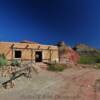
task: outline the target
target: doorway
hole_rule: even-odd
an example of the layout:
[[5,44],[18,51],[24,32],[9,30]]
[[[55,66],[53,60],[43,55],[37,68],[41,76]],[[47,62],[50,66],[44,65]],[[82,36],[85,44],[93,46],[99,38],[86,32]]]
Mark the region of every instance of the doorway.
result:
[[35,62],[42,62],[42,51],[36,51],[35,54]]

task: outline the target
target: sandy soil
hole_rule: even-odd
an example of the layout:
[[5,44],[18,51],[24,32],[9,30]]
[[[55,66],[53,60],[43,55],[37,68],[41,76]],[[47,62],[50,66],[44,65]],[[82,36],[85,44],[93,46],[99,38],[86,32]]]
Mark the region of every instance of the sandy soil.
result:
[[33,72],[32,78],[30,79],[24,78],[26,77],[21,77],[16,80],[16,86],[13,88],[6,89],[0,88],[0,100],[100,100],[100,89],[97,89],[96,82],[97,79],[100,79],[100,70],[92,69],[84,68],[86,69],[81,68],[77,69],[78,68],[71,68],[67,69],[63,72],[54,72],[42,71],[38,74],[37,74]]

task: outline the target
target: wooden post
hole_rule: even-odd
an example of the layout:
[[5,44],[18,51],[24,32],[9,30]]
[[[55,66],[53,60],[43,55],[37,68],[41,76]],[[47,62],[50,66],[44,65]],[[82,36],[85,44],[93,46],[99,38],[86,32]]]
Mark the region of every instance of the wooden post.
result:
[[33,50],[31,48],[31,61],[33,61]]
[[50,50],[50,61],[51,63],[52,51],[52,50]]
[[14,50],[12,47],[12,59],[13,61]]
[[14,44],[12,44],[11,47],[12,51],[12,55],[11,59],[13,60],[13,57],[14,53],[13,55],[14,49]]

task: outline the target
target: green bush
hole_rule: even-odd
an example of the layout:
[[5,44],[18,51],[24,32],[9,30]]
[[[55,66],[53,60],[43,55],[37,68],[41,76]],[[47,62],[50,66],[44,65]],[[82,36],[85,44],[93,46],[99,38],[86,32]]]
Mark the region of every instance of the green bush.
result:
[[22,64],[17,60],[13,60],[11,64],[13,66],[20,66]]
[[98,56],[81,56],[80,59],[79,63],[82,64],[95,64],[100,62],[100,57]]
[[95,68],[98,69],[100,69],[100,63],[97,63]]
[[8,62],[4,54],[1,54],[0,57],[0,67],[6,66]]
[[66,67],[66,65],[58,64],[50,64],[49,63],[48,70],[53,71],[63,71]]
[[96,60],[96,63],[100,63],[100,56],[98,56]]

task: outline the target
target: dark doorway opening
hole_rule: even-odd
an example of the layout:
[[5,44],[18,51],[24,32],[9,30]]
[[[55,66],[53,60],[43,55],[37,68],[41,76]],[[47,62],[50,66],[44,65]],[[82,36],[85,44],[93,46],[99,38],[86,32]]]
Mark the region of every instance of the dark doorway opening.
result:
[[35,56],[35,61],[38,62],[42,62],[42,52],[40,51],[36,51]]
[[22,52],[18,50],[16,50],[15,53],[15,58],[21,58]]

